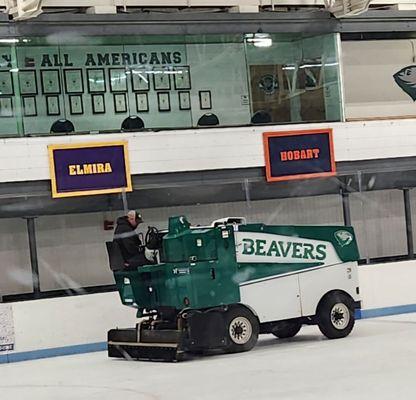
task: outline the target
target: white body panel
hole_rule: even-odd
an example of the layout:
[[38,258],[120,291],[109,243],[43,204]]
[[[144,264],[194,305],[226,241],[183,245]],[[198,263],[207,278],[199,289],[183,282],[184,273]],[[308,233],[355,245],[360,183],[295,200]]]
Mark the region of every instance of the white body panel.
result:
[[272,321],[297,317],[301,315],[301,306],[299,290],[298,274],[294,274],[277,279],[275,278],[240,286],[241,303],[248,305],[257,313],[260,322]]
[[332,290],[341,290],[347,292],[356,301],[360,300],[355,290],[358,286],[358,270],[356,261],[348,263],[344,263],[329,267],[317,269],[299,274],[299,285],[301,296],[302,316],[310,316],[315,314],[317,306],[321,298],[327,293]]
[[349,294],[356,301],[361,300],[356,292],[358,285],[358,270],[356,261],[324,267],[317,267],[309,270],[260,279],[244,283],[240,285],[241,302],[252,308],[259,317],[260,322],[267,322],[314,315],[320,300],[328,292],[334,290],[342,290]]

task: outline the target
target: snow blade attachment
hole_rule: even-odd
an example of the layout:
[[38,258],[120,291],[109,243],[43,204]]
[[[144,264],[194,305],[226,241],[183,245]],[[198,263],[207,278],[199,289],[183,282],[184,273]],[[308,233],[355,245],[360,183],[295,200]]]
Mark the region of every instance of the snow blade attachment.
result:
[[180,341],[180,331],[174,330],[142,330],[141,333],[139,324],[137,328],[125,329],[113,329],[108,332],[108,353],[109,357],[143,360],[173,362],[183,360],[185,353],[181,350]]

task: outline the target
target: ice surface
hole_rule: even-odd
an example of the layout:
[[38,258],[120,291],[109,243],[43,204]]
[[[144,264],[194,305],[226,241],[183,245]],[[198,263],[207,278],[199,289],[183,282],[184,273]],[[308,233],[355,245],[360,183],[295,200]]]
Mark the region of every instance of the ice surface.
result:
[[362,400],[366,399],[387,400],[412,399],[416,369],[416,314],[404,315],[357,321],[355,329],[348,338],[337,340],[325,340],[316,327],[304,327],[294,339],[279,340],[270,335],[263,335],[255,348],[250,352],[231,355],[212,356],[180,363],[161,363],[128,361],[108,358],[105,352],[0,365],[0,398],[6,400],[82,400],[149,400],[154,399],[165,400],[250,400],[259,399],[274,400],[309,399],[330,400]]

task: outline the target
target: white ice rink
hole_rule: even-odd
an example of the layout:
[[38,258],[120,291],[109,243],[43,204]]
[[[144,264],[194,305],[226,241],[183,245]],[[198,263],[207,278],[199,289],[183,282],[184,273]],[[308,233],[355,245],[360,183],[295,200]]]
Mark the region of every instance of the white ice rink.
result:
[[366,399],[389,400],[414,399],[416,370],[416,314],[403,315],[357,321],[355,329],[348,338],[337,340],[325,340],[316,327],[304,327],[296,338],[288,340],[279,340],[270,335],[261,336],[259,343],[251,352],[207,357],[180,363],[160,363],[127,361],[116,359],[108,359],[105,352],[0,365],[0,400],[149,400],[153,399],[168,400],[229,400],[233,399],[244,400],[263,399],[270,400],[309,399],[332,400],[362,400]]

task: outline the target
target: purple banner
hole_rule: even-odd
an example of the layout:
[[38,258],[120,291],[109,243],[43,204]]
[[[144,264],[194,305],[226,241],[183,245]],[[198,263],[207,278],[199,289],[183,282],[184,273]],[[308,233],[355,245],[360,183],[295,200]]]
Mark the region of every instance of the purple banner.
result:
[[263,133],[263,137],[266,171],[266,177],[268,182],[319,177],[333,176],[336,172],[335,167],[335,161],[333,148],[332,129],[324,129],[320,130],[311,130],[280,132],[267,132]]
[[58,145],[49,146],[49,152],[51,160],[52,186],[53,197],[63,197],[94,194],[98,194],[119,192],[123,190],[131,191],[131,183],[127,160],[127,145],[124,141],[112,144],[83,144],[71,146],[65,145],[60,146]]

